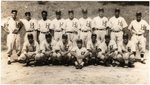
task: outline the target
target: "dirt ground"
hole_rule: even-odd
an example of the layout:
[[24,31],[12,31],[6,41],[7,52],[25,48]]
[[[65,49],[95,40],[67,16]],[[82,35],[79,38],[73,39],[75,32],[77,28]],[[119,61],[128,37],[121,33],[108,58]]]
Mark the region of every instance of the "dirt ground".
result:
[[[69,67],[63,66],[29,66],[27,67],[22,64],[16,63],[12,63],[11,65],[7,65],[7,62],[6,51],[3,51],[2,54],[1,61],[2,59],[1,65],[2,69],[1,70],[1,83],[4,84],[51,84],[53,83],[58,84],[62,83],[63,84],[67,83],[68,84],[89,84],[87,83],[94,84],[147,84],[149,83],[148,78],[148,61],[150,61],[146,58],[146,64],[141,64],[140,62],[136,62],[135,64],[135,68],[131,68],[113,67],[105,67],[100,65],[96,66],[91,65],[80,70],[75,69],[75,67],[73,66],[67,66]],[[13,58],[16,58],[14,54]],[[146,57],[147,55],[148,51],[147,50]]]

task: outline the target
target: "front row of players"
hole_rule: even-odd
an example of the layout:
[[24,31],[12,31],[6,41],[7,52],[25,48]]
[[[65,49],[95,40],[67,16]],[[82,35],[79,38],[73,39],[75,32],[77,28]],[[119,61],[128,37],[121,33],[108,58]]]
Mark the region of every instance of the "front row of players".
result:
[[69,40],[67,35],[65,34],[62,35],[62,40],[58,42],[54,41],[52,38],[51,33],[50,35],[49,33],[45,35],[46,39],[47,40],[43,41],[39,46],[38,43],[34,39],[32,34],[29,34],[27,35],[28,41],[25,42],[23,46],[23,51],[19,58],[18,59],[19,62],[23,62],[29,65],[31,61],[35,61],[35,64],[63,64],[67,66],[71,64],[74,64],[76,68],[76,69],[80,69],[84,66],[88,65],[89,64],[95,64],[93,65],[101,64],[107,66],[113,65],[113,66],[117,65],[122,66],[134,67],[134,59],[136,54],[135,49],[133,45],[129,40],[128,42],[128,36],[127,34],[123,35],[123,40],[120,44],[119,42],[118,48],[114,41],[110,39],[110,35],[105,35],[105,41],[102,42],[102,43],[97,40],[97,36],[96,34],[92,34],[91,36],[91,40],[87,42],[87,47],[82,46],[83,42],[81,39],[76,40],[77,46],[73,47],[72,43]]

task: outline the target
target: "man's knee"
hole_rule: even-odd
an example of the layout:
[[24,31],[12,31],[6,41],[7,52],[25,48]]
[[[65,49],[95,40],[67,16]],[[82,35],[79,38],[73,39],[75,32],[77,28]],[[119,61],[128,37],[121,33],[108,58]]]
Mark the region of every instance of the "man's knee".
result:
[[25,55],[26,54],[21,54],[18,58],[19,61],[25,61],[27,59]]
[[35,57],[36,62],[37,61],[41,60],[43,56],[40,55],[42,54],[36,54]]

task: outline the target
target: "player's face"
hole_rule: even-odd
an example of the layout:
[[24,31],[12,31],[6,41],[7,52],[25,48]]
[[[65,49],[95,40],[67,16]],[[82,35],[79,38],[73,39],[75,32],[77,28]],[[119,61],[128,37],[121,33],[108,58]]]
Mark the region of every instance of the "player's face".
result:
[[67,39],[62,39],[62,42],[65,43],[69,40]]
[[17,14],[17,12],[12,12],[11,14],[13,18],[16,18]]
[[87,19],[85,18],[87,18],[87,13],[83,13],[83,18]]
[[120,13],[121,12],[115,12],[115,16],[118,17],[119,17]]
[[61,15],[56,15],[57,20],[58,19],[61,19]]
[[73,13],[69,13],[69,18],[72,19],[74,18],[74,14]]
[[92,36],[92,40],[93,42],[96,41],[96,37],[94,36]]
[[104,14],[101,10],[99,13],[100,18],[101,17],[103,17],[103,13]]
[[47,37],[49,38],[46,38],[46,39],[48,43],[51,42],[51,38]]
[[29,43],[33,43],[34,39],[33,41],[33,38],[28,38],[29,42]]
[[78,48],[81,48],[82,47],[82,43],[77,43]]
[[47,13],[42,13],[42,18],[45,19],[47,18]]
[[126,44],[128,43],[128,39],[123,39],[123,43]]
[[26,16],[27,21],[28,20],[32,19],[31,18],[31,17],[28,13]]
[[141,16],[136,16],[137,21],[141,21]]

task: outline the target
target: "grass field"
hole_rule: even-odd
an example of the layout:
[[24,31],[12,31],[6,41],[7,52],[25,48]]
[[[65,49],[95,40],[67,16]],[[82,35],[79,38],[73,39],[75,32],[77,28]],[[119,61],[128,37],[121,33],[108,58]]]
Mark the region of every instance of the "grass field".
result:
[[[46,4],[44,5],[39,5],[37,1],[2,1],[1,6],[1,8],[2,20],[10,15],[11,10],[14,9],[18,10],[18,16],[19,18],[23,18],[26,11],[31,11],[32,15],[32,17],[36,19],[40,19],[41,17],[41,12],[42,10],[46,10],[48,11],[48,15],[49,19],[53,19],[55,16],[55,10],[57,9],[61,9],[63,13],[63,18],[67,18],[68,9],[74,9],[75,11],[75,17],[79,19],[81,16],[82,18],[81,9],[84,8],[88,8],[89,13],[89,17],[93,18],[94,17],[98,15],[97,13],[97,9],[100,7],[103,7],[105,10],[105,16],[109,18],[113,16],[114,14],[114,9],[116,8],[120,8],[121,10],[121,16],[123,16],[129,25],[134,18],[135,20],[135,14],[137,11],[141,11],[143,15],[143,19],[145,19],[148,23],[149,21],[149,6],[145,5],[137,5],[139,4],[132,5],[128,5],[128,4],[124,2],[124,4],[115,3],[99,2],[93,1],[95,2],[88,1],[90,2],[85,1],[87,2],[68,1],[70,2],[63,1],[65,2],[58,1],[60,2],[55,1],[51,2],[46,2]],[[2,49],[6,49],[6,36],[7,34],[2,30],[1,38],[2,40]],[[23,38],[25,33],[24,31],[26,30],[22,29],[21,32],[21,37]],[[149,42],[148,33],[147,35],[147,48],[148,46],[148,40]],[[23,44],[23,39],[22,42]],[[141,1],[140,3],[142,3]],[[146,3],[145,1],[144,3]]]

